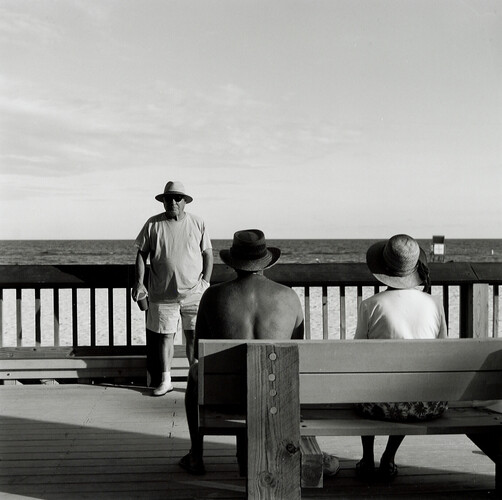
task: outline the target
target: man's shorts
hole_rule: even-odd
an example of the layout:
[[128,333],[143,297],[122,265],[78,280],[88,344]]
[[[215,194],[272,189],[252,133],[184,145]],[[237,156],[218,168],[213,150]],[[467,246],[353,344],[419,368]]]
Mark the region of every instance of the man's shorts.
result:
[[147,314],[146,328],[154,332],[175,335],[178,328],[179,321],[181,318],[183,330],[194,330],[195,328],[198,309],[201,297],[203,293],[209,286],[208,282],[202,281],[202,285],[197,288],[195,292],[180,300],[176,300],[165,303],[150,303]]

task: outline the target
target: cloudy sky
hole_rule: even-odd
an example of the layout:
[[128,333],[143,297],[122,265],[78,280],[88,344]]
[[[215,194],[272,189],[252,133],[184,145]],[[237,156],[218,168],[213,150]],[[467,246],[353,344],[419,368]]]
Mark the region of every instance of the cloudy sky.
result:
[[134,239],[145,219],[163,209],[154,199],[168,180],[181,180],[195,200],[187,209],[205,217],[212,238],[230,238],[236,229],[261,227],[269,238],[383,238],[402,231],[425,239],[436,233],[454,237],[502,237],[502,5],[499,0],[245,0],[0,0],[0,239],[114,238]]

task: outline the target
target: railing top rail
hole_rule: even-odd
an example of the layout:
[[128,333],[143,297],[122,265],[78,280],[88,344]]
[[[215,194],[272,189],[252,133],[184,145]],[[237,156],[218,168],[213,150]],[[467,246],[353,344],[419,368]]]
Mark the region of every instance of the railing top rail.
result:
[[[0,288],[74,288],[103,287],[124,288],[134,284],[134,265],[0,265]],[[279,264],[265,271],[265,275],[276,281],[292,286],[374,286],[379,284],[369,271],[365,263],[330,263],[326,264]],[[433,285],[460,285],[474,283],[502,284],[502,263],[482,263],[448,262],[448,263],[430,263],[431,278]],[[236,274],[224,264],[215,264],[211,282],[216,283],[232,279]]]

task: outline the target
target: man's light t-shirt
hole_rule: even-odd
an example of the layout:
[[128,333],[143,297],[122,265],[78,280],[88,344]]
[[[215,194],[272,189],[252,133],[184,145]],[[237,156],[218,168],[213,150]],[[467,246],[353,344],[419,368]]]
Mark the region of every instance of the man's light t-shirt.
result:
[[149,253],[150,263],[150,270],[148,290],[150,301],[156,303],[168,302],[186,297],[194,289],[199,286],[203,264],[202,252],[211,248],[211,242],[206,230],[204,222],[199,216],[188,213],[180,221],[167,219],[165,212],[149,218],[136,239],[135,243],[140,251]]

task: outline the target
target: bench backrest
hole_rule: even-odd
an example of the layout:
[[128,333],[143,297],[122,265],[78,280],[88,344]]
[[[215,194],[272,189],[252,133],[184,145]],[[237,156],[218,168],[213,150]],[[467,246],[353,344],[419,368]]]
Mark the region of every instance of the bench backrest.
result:
[[[502,399],[502,339],[446,339],[442,340],[309,340],[276,342],[256,341],[199,340],[199,405],[246,405],[247,385],[250,378],[259,377],[263,380],[263,373],[258,374],[252,363],[254,349],[267,346],[266,353],[267,358],[275,352],[277,347],[293,346],[299,357],[299,383],[301,404],[321,404],[371,402],[426,401],[445,400],[452,402],[457,401],[490,400]],[[269,377],[288,377],[293,383],[298,374],[285,372],[289,369],[281,365],[281,373],[274,373],[273,364],[262,363],[259,370],[270,370]]]

